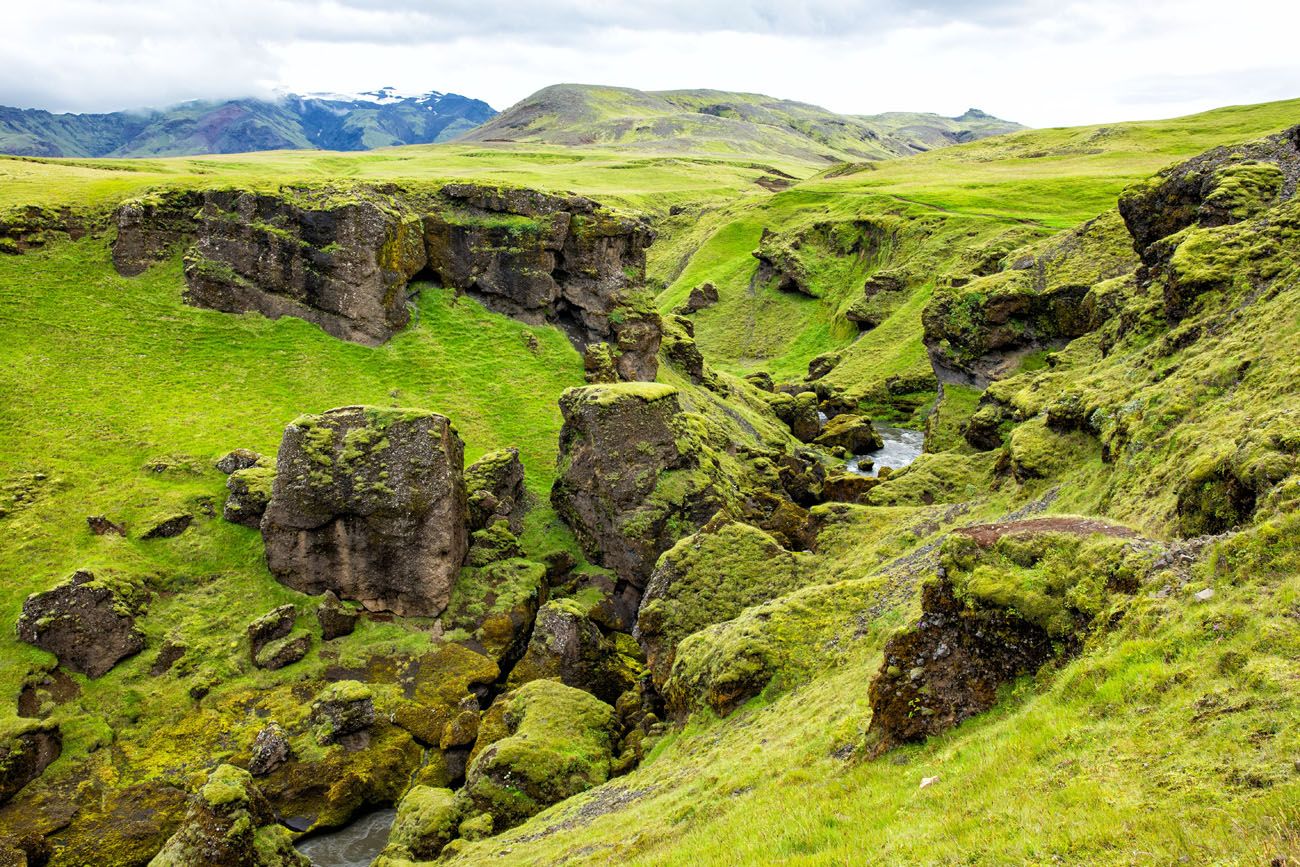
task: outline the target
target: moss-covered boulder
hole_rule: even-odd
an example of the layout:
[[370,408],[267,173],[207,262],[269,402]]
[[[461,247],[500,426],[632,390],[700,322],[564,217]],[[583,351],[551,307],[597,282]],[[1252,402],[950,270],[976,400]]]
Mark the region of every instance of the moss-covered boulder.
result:
[[770,401],[771,408],[778,417],[789,426],[792,434],[802,442],[811,442],[819,436],[822,426],[819,411],[819,399],[815,391],[802,391],[795,394],[780,392],[773,394]]
[[587,693],[550,680],[536,680],[500,697],[489,711],[484,725],[495,729],[495,740],[477,752],[468,769],[464,790],[476,812],[491,813],[497,831],[513,827],[550,805],[607,781],[613,753],[616,723],[614,709]]
[[801,587],[807,576],[806,557],[786,552],[769,534],[743,523],[725,523],[685,538],[662,555],[646,588],[637,618],[637,634],[646,649],[648,665],[657,686],[663,687],[675,659],[677,645],[688,636],[712,624],[732,619],[745,609]]
[[102,676],[122,659],[140,652],[145,646],[144,634],[135,626],[135,617],[142,613],[146,594],[133,583],[107,575],[99,577],[86,570],[78,570],[68,580],[48,591],[31,595],[25,601],[16,627],[19,639],[54,654],[61,664],[74,671],[92,677]]
[[921,619],[895,634],[886,645],[881,669],[869,688],[873,711],[868,736],[874,751],[929,737],[993,706],[1000,685],[1078,647],[1087,629],[1107,611],[1112,594],[1134,591],[1155,555],[1153,547],[1125,528],[1085,519],[1048,518],[965,528],[949,538],[942,550],[940,576],[923,587]]
[[461,819],[462,805],[450,789],[416,785],[407,792],[399,803],[389,837],[381,858],[420,861],[433,860],[440,855],[444,846],[457,836]]
[[275,474],[274,468],[270,466],[256,465],[249,467],[235,470],[228,477],[226,483],[228,495],[222,514],[225,520],[255,529],[259,528],[264,514],[271,498]]
[[639,671],[619,650],[614,641],[604,635],[599,627],[586,616],[583,608],[575,599],[551,600],[539,610],[526,652],[511,672],[507,685],[514,687],[538,679],[550,678],[591,693],[607,703],[613,704],[620,695],[635,684]]
[[467,497],[469,526],[471,530],[480,530],[502,519],[507,521],[516,533],[520,528],[524,510],[524,468],[519,459],[518,449],[508,448],[491,452],[468,467],[464,474]]
[[552,490],[552,502],[590,557],[636,586],[643,587],[659,555],[681,535],[681,527],[701,526],[718,508],[722,500],[708,477],[698,471],[700,456],[681,447],[682,406],[674,387],[652,383],[628,383],[568,389],[559,400],[565,423],[561,431],[559,476]]
[[270,570],[283,584],[313,595],[332,589],[341,597],[358,601],[369,610],[388,610],[403,615],[436,615],[445,608],[467,549],[466,502],[462,477],[463,445],[447,417],[423,410],[400,410],[354,406],[299,418],[287,426],[278,457],[272,496],[261,526]]
[[366,730],[375,722],[376,716],[372,690],[363,683],[349,680],[332,683],[323,689],[312,703],[312,721],[318,742],[325,744],[337,742],[346,737]]
[[402,699],[398,701],[392,712],[394,722],[427,746],[440,747],[449,724],[454,722],[469,700],[487,699],[491,692],[490,686],[500,679],[501,671],[496,660],[483,648],[474,649],[459,643],[450,643],[420,657],[411,667],[415,675]]
[[151,867],[310,867],[310,860],[293,848],[290,831],[275,822],[275,814],[247,771],[230,765],[219,765],[209,776],[207,781],[192,799],[190,808],[181,826],[149,863]]
[[852,455],[860,455],[883,447],[883,441],[869,418],[863,416],[847,414],[838,414],[828,421],[814,441],[818,445],[827,448],[842,448]]
[[360,618],[359,612],[339,599],[333,591],[326,591],[323,599],[316,612],[317,619],[321,629],[322,640],[327,641],[352,634]]
[[62,736],[59,726],[52,721],[16,720],[4,723],[0,730],[0,806],[7,802],[29,783],[38,778],[43,772],[62,753]]

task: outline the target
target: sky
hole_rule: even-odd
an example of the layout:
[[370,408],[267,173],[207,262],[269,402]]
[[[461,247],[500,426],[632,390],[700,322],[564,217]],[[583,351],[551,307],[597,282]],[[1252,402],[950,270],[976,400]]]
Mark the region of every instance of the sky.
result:
[[0,105],[63,111],[108,111],[184,101],[295,92],[358,92],[388,86],[414,93],[436,90],[476,97],[501,110],[548,84],[571,82],[617,85],[648,90],[703,87],[763,93],[858,115],[898,109],[957,115],[971,107],[1037,127],[1176,116],[1218,106],[1300,97],[1300,56],[1293,43],[1300,26],[1300,3],[1277,0],[1098,0],[1077,3],[1042,0],[804,0],[760,0],[746,4],[692,0],[532,0],[523,3],[486,0],[51,0],[11,3],[0,31]]

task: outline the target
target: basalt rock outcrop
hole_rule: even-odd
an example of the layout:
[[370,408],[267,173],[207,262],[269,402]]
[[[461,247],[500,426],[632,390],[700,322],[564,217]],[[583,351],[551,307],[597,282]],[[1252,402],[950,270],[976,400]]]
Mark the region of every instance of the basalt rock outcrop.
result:
[[55,209],[32,206],[26,206],[0,214],[0,254],[19,255],[30,250],[39,249],[55,239],[78,240],[97,228],[96,221],[76,212],[70,207]]
[[151,867],[310,867],[311,861],[293,848],[290,832],[276,822],[275,814],[247,771],[231,765],[220,765],[212,772],[203,786],[194,796],[181,826],[149,863]]
[[994,706],[999,686],[1018,676],[1035,670],[1052,656],[1052,641],[1045,631],[1004,610],[972,610],[956,598],[951,585],[941,580],[925,584],[922,593],[922,616],[914,626],[893,636],[884,648],[884,662],[869,691],[873,712],[868,732],[878,752],[903,743],[926,739]]
[[355,192],[341,201],[327,193],[314,194],[304,190],[290,195],[268,195],[230,190],[205,192],[196,230],[196,245],[186,257],[187,303],[231,313],[254,311],[274,319],[288,314],[314,323],[336,337],[374,346],[385,341],[409,322],[406,285],[427,263],[420,218],[414,210],[397,204],[380,189]]
[[559,476],[552,489],[552,503],[593,559],[637,587],[644,587],[659,555],[676,541],[683,527],[702,526],[719,508],[723,499],[707,475],[699,472],[699,454],[682,443],[684,419],[676,388],[655,383],[628,383],[568,389],[559,400],[564,421],[561,432]]
[[102,676],[121,660],[144,649],[144,634],[135,626],[135,617],[143,611],[144,595],[140,589],[124,581],[97,577],[89,571],[79,570],[63,583],[48,591],[31,595],[25,602],[17,626],[18,637],[23,641],[55,654],[61,665],[92,678]]
[[423,410],[394,410],[353,406],[295,420],[287,427],[279,452],[271,500],[261,524],[269,569],[282,583],[306,593],[319,594],[331,589],[341,597],[357,601],[370,610],[385,610],[404,615],[438,615],[446,606],[468,546],[462,443],[447,417]]
[[529,645],[523,657],[511,672],[509,685],[516,686],[536,679],[551,678],[573,687],[589,692],[609,704],[614,704],[620,695],[635,685],[637,673],[623,661],[614,642],[603,634],[600,628],[570,599],[547,602],[538,612]]
[[982,387],[1014,370],[1025,356],[1032,351],[1056,347],[1096,329],[1114,313],[1122,288],[1114,282],[1132,272],[1138,263],[1123,240],[1126,230],[1118,212],[1112,210],[1071,230],[1009,254],[1001,270],[974,279],[950,277],[941,283],[923,314],[924,339],[937,375],[944,381],[970,384]]
[[62,752],[62,734],[57,724],[49,721],[21,720],[9,731],[0,735],[0,806],[8,801],[24,787],[39,776]]
[[[1209,287],[1203,277],[1208,274],[1221,278],[1214,270],[1189,266],[1202,264],[1204,250],[1213,251],[1225,239],[1199,234],[1195,231],[1234,225],[1256,218],[1268,209],[1294,198],[1300,181],[1300,125],[1273,136],[1236,146],[1215,148],[1128,187],[1120,197],[1119,210],[1132,237],[1132,245],[1143,263],[1136,276],[1143,285],[1162,279],[1166,314],[1173,321],[1187,316],[1194,298]],[[1191,255],[1178,255],[1180,248]]]
[[313,322],[335,337],[370,345],[382,343],[409,323],[408,283],[420,274],[436,279],[445,286],[473,294],[490,307],[533,324],[552,323],[565,329],[578,347],[607,343],[623,379],[653,380],[659,330],[658,317],[648,306],[633,303],[632,292],[645,282],[645,252],[655,235],[644,222],[610,212],[588,198],[457,182],[435,192],[410,190],[391,185],[332,188],[283,188],[275,194],[236,189],[158,192],[121,204],[115,213],[114,263],[121,274],[135,275],[189,243],[185,266],[187,303],[233,313],[254,311],[272,318],[293,316]]
[[489,453],[466,469],[464,475],[467,496],[469,529],[480,530],[499,520],[507,520],[515,533],[520,529],[524,509],[524,468],[519,459],[518,449],[508,448]]

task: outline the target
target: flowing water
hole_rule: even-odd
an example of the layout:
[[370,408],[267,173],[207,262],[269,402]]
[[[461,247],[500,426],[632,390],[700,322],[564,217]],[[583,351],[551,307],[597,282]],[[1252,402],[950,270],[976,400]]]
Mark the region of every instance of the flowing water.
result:
[[383,809],[365,815],[338,830],[306,838],[297,844],[297,848],[310,859],[315,867],[368,867],[386,845],[391,827],[396,814],[395,809]]
[[846,471],[864,476],[875,477],[881,467],[889,467],[894,470],[898,470],[914,461],[923,452],[924,442],[924,433],[920,431],[876,425],[876,429],[883,441],[883,447],[861,457],[851,458],[846,464]]

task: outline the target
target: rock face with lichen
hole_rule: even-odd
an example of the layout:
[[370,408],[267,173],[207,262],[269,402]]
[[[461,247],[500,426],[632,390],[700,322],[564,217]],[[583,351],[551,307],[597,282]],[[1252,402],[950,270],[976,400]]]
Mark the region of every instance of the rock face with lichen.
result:
[[520,529],[524,510],[524,468],[519,459],[519,451],[514,447],[491,452],[467,468],[464,473],[471,530],[483,529],[497,520],[507,520],[515,532]]
[[209,776],[207,781],[195,795],[181,826],[149,863],[150,867],[310,867],[311,861],[294,849],[289,831],[277,823],[275,814],[247,771],[230,765],[219,765]]
[[135,616],[141,612],[143,597],[139,590],[125,582],[97,578],[89,571],[79,570],[56,588],[27,597],[17,626],[18,638],[55,654],[61,665],[90,677],[100,677],[121,660],[144,649],[144,636],[135,624]]
[[700,455],[679,445],[682,408],[675,388],[653,383],[629,383],[568,389],[559,400],[565,423],[561,431],[559,476],[552,490],[552,503],[576,534],[588,555],[635,586],[643,588],[660,554],[677,540],[682,526],[699,527],[719,509],[721,498],[706,475],[697,472]]
[[591,693],[612,706],[620,695],[635,685],[637,673],[623,661],[615,645],[572,599],[549,601],[538,612],[527,651],[511,672],[509,684],[515,686],[537,679],[550,678]]
[[118,230],[112,253],[119,273],[135,276],[189,242],[185,268],[187,303],[231,313],[256,312],[272,318],[291,315],[312,322],[336,337],[369,345],[382,344],[409,322],[408,283],[419,274],[428,274],[448,287],[474,294],[489,306],[532,324],[551,323],[562,327],[580,349],[603,342],[612,350],[622,379],[653,380],[659,341],[659,316],[647,305],[634,303],[630,293],[645,282],[645,251],[655,234],[644,222],[610,212],[592,199],[457,182],[434,193],[415,192],[392,185],[284,189],[274,194],[235,189],[152,193],[119,205],[113,217]]
[[187,303],[231,313],[257,312],[274,319],[287,315],[309,320],[336,337],[371,345],[382,343],[408,323],[406,283],[425,266],[426,258],[419,215],[377,190],[357,190],[345,197],[302,190],[272,195],[236,190],[205,191],[196,228],[196,244],[186,258]]
[[385,610],[404,615],[433,616],[444,610],[467,549],[466,500],[462,477],[463,445],[447,417],[423,410],[393,410],[353,406],[295,420],[287,428],[279,451],[273,493],[261,525],[269,568],[282,583],[306,593],[320,594],[329,589],[372,610]]

